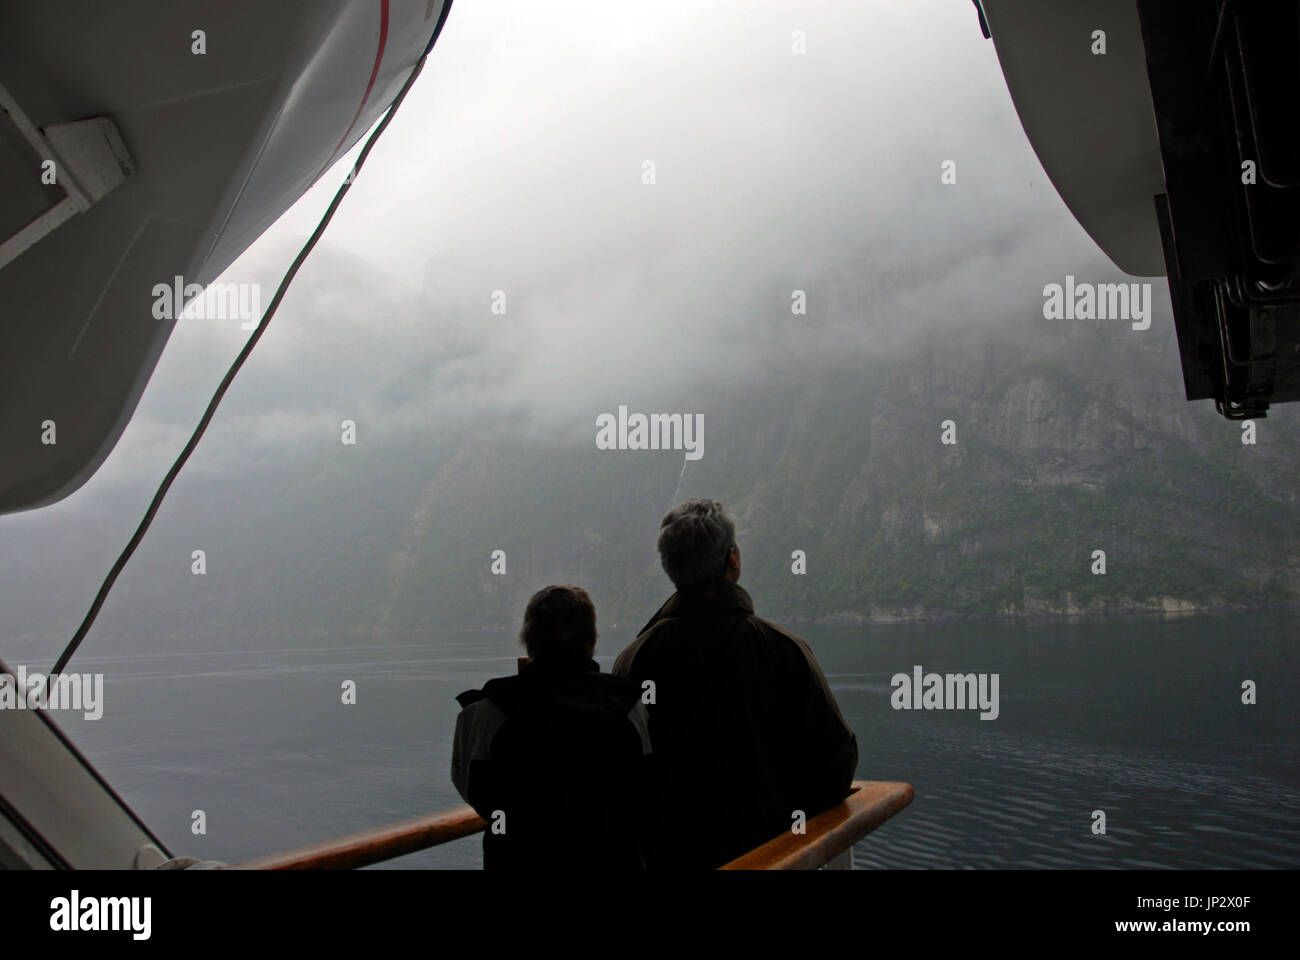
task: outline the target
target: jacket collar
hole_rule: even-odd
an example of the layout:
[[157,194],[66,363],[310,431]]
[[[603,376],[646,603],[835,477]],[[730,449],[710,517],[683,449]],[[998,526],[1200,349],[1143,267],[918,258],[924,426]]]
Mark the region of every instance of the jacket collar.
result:
[[583,699],[592,696],[592,691],[602,691],[595,701],[621,704],[620,710],[625,713],[642,694],[637,684],[601,673],[599,664],[592,658],[581,661],[562,663],[558,665],[521,661],[517,675],[490,679],[481,689],[466,691],[455,698],[463,708],[484,699],[490,699],[507,715],[512,714],[520,705],[550,699],[556,696]]
[[753,601],[745,589],[738,584],[722,579],[718,579],[680,589],[669,598],[638,633],[643,634],[662,619],[682,617],[750,616],[754,613]]
[[557,664],[549,663],[541,663],[531,660],[520,660],[518,667],[519,675],[538,679],[572,675],[579,675],[592,672],[600,673],[600,665],[593,659],[589,658],[578,662],[568,661]]

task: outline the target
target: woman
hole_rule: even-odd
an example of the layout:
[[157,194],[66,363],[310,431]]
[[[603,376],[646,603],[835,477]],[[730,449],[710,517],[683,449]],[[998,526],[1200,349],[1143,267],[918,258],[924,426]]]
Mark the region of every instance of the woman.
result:
[[597,637],[595,608],[586,591],[574,586],[549,586],[535,593],[526,606],[520,639],[528,655],[516,676],[499,678],[456,697],[463,708],[456,722],[451,778],[462,796],[488,823],[483,842],[485,869],[573,869],[642,870],[640,836],[645,818],[650,749],[646,710],[638,684],[602,673],[592,657]]

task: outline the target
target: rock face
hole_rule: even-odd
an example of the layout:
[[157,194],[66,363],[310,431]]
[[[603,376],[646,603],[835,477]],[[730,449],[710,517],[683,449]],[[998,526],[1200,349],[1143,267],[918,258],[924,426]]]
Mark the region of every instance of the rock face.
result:
[[[1032,323],[979,336],[959,330],[883,360],[774,373],[762,382],[733,383],[669,400],[660,408],[705,414],[704,458],[685,462],[680,451],[600,451],[591,440],[559,444],[525,440],[504,427],[454,436],[401,438],[374,444],[365,457],[295,460],[208,490],[198,475],[169,501],[170,520],[155,527],[106,612],[104,630],[257,636],[347,633],[378,636],[447,625],[516,630],[526,597],[547,582],[573,582],[590,589],[603,626],[640,627],[670,591],[654,552],[658,523],[673,501],[707,495],[727,502],[738,520],[744,583],[764,615],[787,622],[829,623],[1146,611],[1184,612],[1219,606],[1254,606],[1300,600],[1297,476],[1300,465],[1300,407],[1281,406],[1255,426],[1257,443],[1242,444],[1242,426],[1220,419],[1207,403],[1187,404],[1169,321],[1138,333],[1125,325]],[[82,608],[51,618],[34,573],[58,566],[34,545],[23,567],[1,571],[11,629],[67,635]],[[66,582],[90,591],[122,539],[110,529],[101,548],[62,551]],[[209,576],[190,577],[187,557],[196,544],[208,550]],[[806,574],[792,572],[794,551],[806,555]],[[506,574],[492,574],[492,556],[503,551]]]
[[[727,501],[738,519],[745,583],[766,614],[793,622],[854,623],[919,619],[1190,610],[1295,601],[1300,584],[1296,530],[1297,415],[1285,407],[1257,425],[1257,444],[1243,445],[1241,427],[1183,399],[1173,332],[1096,326],[1090,332],[1034,327],[982,338],[957,334],[888,362],[719,391],[692,406],[705,410],[708,440],[704,460],[684,464],[680,454],[514,449],[481,474],[464,477],[433,514],[458,516],[479,496],[498,504],[495,546],[518,558],[508,578],[488,577],[483,527],[439,531],[442,546],[421,558],[422,583],[461,582],[454,594],[478,599],[467,606],[443,595],[438,604],[456,622],[479,623],[486,610],[512,623],[533,586],[568,579],[590,587],[606,622],[639,625],[669,591],[652,552],[658,520],[672,501],[707,495]],[[807,574],[791,572],[796,549],[807,555]],[[432,608],[435,590],[407,616]],[[454,557],[460,568],[438,563],[437,555]]]
[[[862,532],[866,569],[854,587],[873,601],[873,618],[1067,614],[1144,610],[1174,611],[1295,599],[1296,578],[1294,486],[1287,478],[1297,460],[1296,414],[1285,406],[1257,425],[1257,444],[1243,445],[1241,427],[1183,399],[1172,330],[1135,332],[1121,326],[1082,337],[1040,327],[962,347],[960,338],[920,351],[896,367],[873,404],[870,443],[859,481],[876,495],[874,530],[869,517]],[[941,443],[941,423],[950,426],[957,442]]]
[[[1284,406],[1256,425],[1256,444],[1242,444],[1243,427],[1220,419],[1208,405],[1185,402],[1172,328],[1133,331],[1126,325],[1093,325],[1084,333],[1042,325],[984,338],[957,334],[862,374],[862,381],[801,390],[802,420],[817,424],[797,445],[812,447],[799,465],[751,463],[748,484],[723,481],[742,524],[747,557],[760,553],[744,577],[774,616],[827,622],[1150,611],[1183,612],[1213,607],[1292,602],[1298,597],[1295,474],[1299,452],[1296,411]],[[860,442],[843,445],[834,410],[862,412]],[[791,549],[806,550],[808,576],[791,576],[788,558]],[[704,495],[714,487],[693,481],[685,493]]]

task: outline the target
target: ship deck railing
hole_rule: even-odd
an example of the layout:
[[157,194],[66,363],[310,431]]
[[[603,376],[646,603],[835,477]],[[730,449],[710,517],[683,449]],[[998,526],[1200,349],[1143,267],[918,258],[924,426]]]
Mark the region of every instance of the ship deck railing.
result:
[[[807,820],[802,833],[787,831],[719,868],[727,870],[851,869],[853,846],[909,804],[915,793],[908,783],[877,781],[854,781],[845,800]],[[310,869],[315,870],[356,869],[411,854],[479,833],[487,827],[485,821],[468,806],[463,806],[231,865],[225,869],[280,870]]]

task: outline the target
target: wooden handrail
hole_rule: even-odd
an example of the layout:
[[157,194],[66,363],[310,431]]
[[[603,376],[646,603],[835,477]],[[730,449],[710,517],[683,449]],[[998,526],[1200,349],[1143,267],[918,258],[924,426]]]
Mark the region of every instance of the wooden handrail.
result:
[[283,870],[304,869],[353,869],[381,862],[474,834],[485,829],[487,823],[468,806],[459,807],[279,853],[269,855],[229,866],[225,869]]
[[[850,851],[853,845],[912,801],[914,789],[906,783],[854,781],[849,797],[836,806],[808,820],[805,835],[783,834],[724,866],[728,870],[767,869],[815,869]],[[224,867],[230,869],[279,870],[308,869],[353,869],[385,861],[478,833],[487,825],[468,805],[459,807]]]
[[839,804],[807,821],[805,834],[797,835],[788,831],[719,868],[725,870],[771,870],[816,869],[847,853],[850,857],[853,845],[909,804],[915,795],[910,784],[898,782],[854,781],[849,796]]

